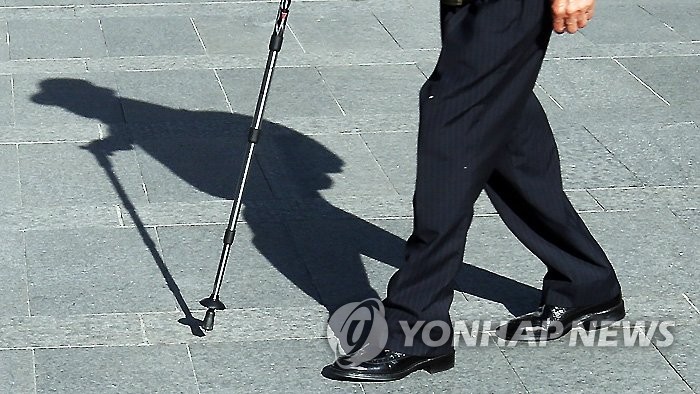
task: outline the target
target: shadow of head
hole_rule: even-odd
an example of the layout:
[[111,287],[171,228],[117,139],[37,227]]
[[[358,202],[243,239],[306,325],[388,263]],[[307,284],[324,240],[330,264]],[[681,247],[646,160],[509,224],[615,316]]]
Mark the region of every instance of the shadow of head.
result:
[[79,79],[66,78],[45,79],[39,83],[39,91],[30,97],[33,102],[42,105],[60,107],[85,118],[105,120],[111,121],[116,120],[107,111],[113,108],[115,104],[118,104],[118,98],[115,91],[111,89],[94,85],[91,82]]
[[[98,86],[86,80],[67,78],[41,80],[38,92],[30,97],[33,102],[41,105],[59,107],[84,118],[95,119],[106,125],[103,129],[106,136],[99,144],[99,151],[109,155],[117,150],[136,149],[146,183],[173,182],[183,181],[198,190],[214,197],[232,199],[234,192],[233,184],[237,179],[248,144],[248,132],[253,119],[248,115],[217,111],[194,111],[157,104],[119,96],[114,89]],[[250,190],[246,190],[246,198],[300,198],[317,196],[319,190],[330,188],[334,184],[329,174],[343,172],[343,160],[317,140],[281,124],[264,122],[260,144],[256,146],[256,158],[251,169]],[[184,94],[173,87],[173,95]]]

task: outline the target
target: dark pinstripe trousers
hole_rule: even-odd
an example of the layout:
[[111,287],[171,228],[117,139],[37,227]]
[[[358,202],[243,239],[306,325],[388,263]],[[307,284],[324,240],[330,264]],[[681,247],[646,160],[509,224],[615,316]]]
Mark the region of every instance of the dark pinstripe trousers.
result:
[[570,203],[562,188],[558,151],[546,116],[533,91],[551,33],[550,0],[479,0],[463,7],[441,7],[442,50],[435,69],[420,91],[420,119],[417,159],[417,175],[414,199],[414,228],[406,247],[406,261],[390,280],[385,304],[389,333],[388,348],[409,354],[424,355],[445,353],[451,346],[451,341],[440,347],[427,346],[418,335],[407,347],[400,322],[405,321],[411,328],[419,321],[450,321],[449,309],[453,296],[453,281],[462,263],[467,232],[472,220],[474,203],[484,188],[502,219],[519,240],[547,265],[548,270],[544,279],[542,302],[562,306],[585,306],[608,301],[620,293],[619,283],[608,259]]

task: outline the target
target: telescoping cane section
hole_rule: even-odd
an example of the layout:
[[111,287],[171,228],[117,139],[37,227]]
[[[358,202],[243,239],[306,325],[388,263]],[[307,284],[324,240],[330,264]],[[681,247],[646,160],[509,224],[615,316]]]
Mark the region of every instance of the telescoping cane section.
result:
[[235,198],[226,230],[223,239],[223,247],[214,283],[212,294],[207,298],[200,301],[201,305],[207,308],[202,327],[208,331],[213,329],[216,310],[222,310],[226,308],[220,300],[219,295],[231,249],[235,236],[236,226],[242,205],[242,198],[254,151],[255,146],[259,138],[261,125],[270,86],[278,54],[281,49],[291,0],[281,0],[276,21],[269,45],[269,51],[265,70],[252,122],[249,133],[248,146],[236,190]]

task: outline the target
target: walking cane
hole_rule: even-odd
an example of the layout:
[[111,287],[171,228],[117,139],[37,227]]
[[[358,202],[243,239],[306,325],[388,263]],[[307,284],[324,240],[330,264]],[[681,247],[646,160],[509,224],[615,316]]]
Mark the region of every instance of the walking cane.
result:
[[259,139],[261,123],[278,54],[281,48],[291,0],[281,0],[276,21],[269,45],[269,53],[253,119],[249,132],[247,151],[238,182],[234,201],[227,227],[223,239],[223,246],[211,296],[200,301],[201,305],[207,308],[202,327],[208,331],[212,330],[214,325],[215,311],[226,309],[225,305],[218,299],[227,263],[230,255],[231,247],[235,237],[236,226],[242,205],[242,197],[248,175],[255,146]]

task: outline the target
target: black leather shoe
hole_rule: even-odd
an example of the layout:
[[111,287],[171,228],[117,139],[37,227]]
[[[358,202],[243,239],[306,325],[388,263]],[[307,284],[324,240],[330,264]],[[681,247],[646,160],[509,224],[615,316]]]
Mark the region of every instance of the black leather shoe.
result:
[[418,370],[424,370],[432,374],[450,369],[454,366],[455,356],[454,350],[450,353],[443,355],[430,357],[409,355],[384,349],[379,355],[368,361],[355,365],[348,361],[350,356],[341,356],[334,363],[323,368],[322,375],[329,379],[347,381],[370,382],[383,382],[401,379]]
[[622,319],[625,315],[624,303],[621,295],[609,301],[598,305],[582,307],[562,307],[550,305],[543,305],[536,311],[516,318],[501,326],[496,329],[496,334],[499,338],[511,341],[544,341],[557,339],[570,332],[573,327],[580,326],[587,330],[593,330],[606,327]]

